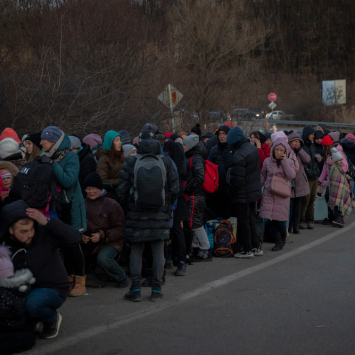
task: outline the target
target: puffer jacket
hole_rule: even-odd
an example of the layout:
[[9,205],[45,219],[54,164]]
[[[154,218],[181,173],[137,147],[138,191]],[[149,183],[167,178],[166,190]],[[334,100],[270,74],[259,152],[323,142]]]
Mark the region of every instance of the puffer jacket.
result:
[[106,149],[102,148],[97,149],[96,157],[98,161],[96,171],[101,177],[103,183],[111,184],[114,190],[118,187],[118,183],[123,165],[120,161],[113,162],[109,157],[110,151]]
[[[350,160],[354,165],[355,163],[355,141],[344,138],[340,142],[342,146],[343,150],[349,161]],[[348,135],[346,136],[350,136],[352,135]]]
[[[318,167],[320,172],[322,172],[325,161],[325,152],[323,148],[323,145],[321,144],[316,143],[316,141],[314,141],[314,143],[316,154],[319,154],[322,158],[320,162],[318,160],[317,163]],[[315,136],[315,140],[318,138],[323,138],[324,136],[323,132],[320,130],[316,130]]]
[[256,147],[248,142],[242,134],[238,141],[233,146],[234,152],[230,168],[228,166],[227,181],[232,203],[242,203],[244,204],[254,202],[262,198],[260,178],[260,158],[259,153]]
[[26,299],[31,290],[31,285],[35,282],[31,270],[26,269],[16,271],[13,277],[0,280],[0,332],[21,330],[26,325]]
[[310,156],[303,150],[304,143],[301,137],[298,133],[292,133],[288,138],[289,142],[296,140],[299,140],[301,145],[297,150],[294,150],[298,160],[300,169],[296,174],[295,180],[292,180],[292,190],[291,188],[292,196],[290,197],[294,198],[306,196],[310,193],[309,188],[308,180],[306,174],[304,170],[303,164],[308,164],[310,160]]
[[[135,205],[134,196],[134,169],[137,158],[136,156],[129,156],[126,160],[123,166],[116,192],[119,202],[124,209],[128,210],[126,221],[126,230],[125,228],[126,240],[133,242],[147,242],[161,240],[168,240],[170,235],[169,224],[171,216],[171,204],[178,198],[179,190],[179,179],[175,171],[172,161],[169,157],[162,157],[166,169],[167,177],[167,182],[165,190],[165,205],[161,208],[141,208]],[[149,154],[160,155],[161,149],[160,143],[154,139],[143,139],[140,143],[138,150],[139,155]],[[147,184],[147,189],[150,187]]]
[[[335,164],[334,163],[331,156],[327,157],[321,174],[318,180],[322,183],[326,180],[325,186],[329,186],[329,177],[330,167]],[[335,144],[334,147],[341,153],[343,157],[342,162],[342,168],[345,173],[347,172],[349,168],[347,160],[342,148],[341,144]]]
[[[71,225],[80,232],[84,232],[86,229],[86,217],[83,197],[79,181],[80,162],[77,154],[72,151],[69,151],[60,162],[56,162],[52,165],[54,176],[58,183],[61,189],[60,195],[62,204],[65,205],[72,203],[71,210]],[[68,136],[65,135],[57,151],[58,152],[71,147],[71,142]]]
[[[204,150],[204,143],[200,141],[197,145],[190,149],[185,153],[186,158],[187,174],[187,182],[184,188],[184,192],[188,197],[188,203],[187,201],[188,208],[189,224],[190,228],[200,228],[203,224],[203,215],[206,203],[206,194],[202,187],[205,177],[205,163],[203,158]],[[190,167],[191,163],[192,158],[192,167]]]
[[119,252],[121,252],[125,235],[125,216],[122,207],[114,200],[105,196],[101,196],[94,200],[87,198],[85,200],[85,204],[87,220],[87,235],[99,232],[101,233],[101,238],[99,243],[91,243],[93,248],[92,253],[95,254],[99,252],[104,246],[110,246],[115,248]]
[[226,181],[226,176],[227,172],[226,167],[231,165],[231,163],[233,156],[233,150],[231,146],[226,143],[221,144],[219,141],[218,145],[214,146],[211,150],[208,159],[210,161],[218,166],[219,181],[219,185],[218,190],[226,192],[228,187]]
[[82,149],[80,149],[77,153],[80,163],[79,181],[81,188],[83,196],[86,196],[84,185],[85,178],[91,173],[96,171],[96,167],[97,163],[91,151],[90,146],[84,143],[82,145]]
[[278,139],[273,143],[271,157],[266,159],[264,163],[261,175],[261,185],[264,187],[262,200],[259,215],[259,217],[278,221],[288,221],[288,215],[290,202],[290,198],[285,198],[275,195],[271,192],[271,184],[273,175],[282,177],[286,180],[291,180],[296,177],[295,164],[293,159],[287,158],[281,160],[281,163],[278,167],[276,159],[273,156],[273,152],[275,147],[280,144],[284,146],[288,156],[290,149],[289,145],[285,143],[282,139]]
[[304,144],[303,150],[310,156],[310,161],[308,164],[304,164],[304,167],[308,180],[311,181],[318,179],[320,175],[319,167],[318,166],[318,162],[315,156],[316,152],[316,149],[314,143],[308,140],[309,135],[310,135],[316,131],[310,126],[305,126],[302,133],[302,137]]

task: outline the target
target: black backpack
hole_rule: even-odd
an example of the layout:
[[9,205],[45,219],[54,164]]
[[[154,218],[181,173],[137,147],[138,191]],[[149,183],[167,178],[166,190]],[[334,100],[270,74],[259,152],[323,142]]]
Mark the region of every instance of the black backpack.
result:
[[233,256],[233,250],[232,245],[237,241],[233,233],[233,228],[229,220],[223,220],[217,228],[214,235],[214,255],[218,257],[228,257]]
[[42,163],[39,157],[31,162],[24,164],[19,173],[15,176],[13,185],[10,192],[10,196],[19,199],[21,199],[27,203],[30,208],[45,209],[48,203],[51,194],[50,209],[55,212],[60,209],[60,196],[56,188],[56,184],[52,167],[49,163]]

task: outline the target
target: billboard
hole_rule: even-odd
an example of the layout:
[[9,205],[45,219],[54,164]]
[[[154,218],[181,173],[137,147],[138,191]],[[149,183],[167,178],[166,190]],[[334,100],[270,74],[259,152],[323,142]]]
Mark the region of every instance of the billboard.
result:
[[334,80],[332,81],[323,81],[322,84],[322,101],[325,105],[329,106],[334,105],[346,104],[346,80]]

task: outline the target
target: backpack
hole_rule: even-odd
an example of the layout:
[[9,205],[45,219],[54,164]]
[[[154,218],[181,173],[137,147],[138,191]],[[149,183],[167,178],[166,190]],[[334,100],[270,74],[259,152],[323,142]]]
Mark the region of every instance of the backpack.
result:
[[220,257],[228,257],[233,256],[233,252],[232,245],[237,241],[233,233],[233,228],[229,220],[223,220],[217,228],[214,235],[214,255]]
[[134,197],[135,205],[140,208],[162,208],[165,204],[165,189],[167,176],[165,165],[162,159],[163,155],[145,154],[146,155],[136,154],[136,162],[134,168]]
[[[207,160],[204,160],[205,166],[205,177],[203,185],[202,183],[202,188],[208,193],[213,193],[218,189],[219,183],[218,166]],[[190,169],[192,169],[193,156],[192,155],[190,162]]]
[[49,201],[51,195],[50,205],[51,203],[51,209],[55,212],[59,210],[60,203],[60,196],[56,188],[56,184],[52,167],[51,165],[40,161],[40,156],[34,160],[23,165],[23,166],[19,172],[14,178],[14,182],[11,190],[10,195],[23,200],[27,203],[30,208],[42,209],[46,207]]

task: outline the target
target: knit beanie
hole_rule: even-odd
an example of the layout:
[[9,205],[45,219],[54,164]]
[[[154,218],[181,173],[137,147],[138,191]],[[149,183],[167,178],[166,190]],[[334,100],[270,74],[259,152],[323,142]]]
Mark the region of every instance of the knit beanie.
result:
[[117,136],[120,136],[122,142],[122,138],[121,136],[118,132],[111,130],[105,134],[103,145],[103,148],[107,150],[111,150],[112,144],[114,140]]
[[20,148],[19,143],[13,139],[11,138],[6,138],[0,141],[0,158],[3,159],[4,159],[14,154],[18,153]]
[[192,135],[185,137],[182,143],[190,149],[197,145],[199,142],[199,136],[197,135],[192,134]]
[[146,130],[142,131],[139,135],[139,142],[140,142],[145,139],[155,139],[155,133],[153,131]]
[[29,135],[30,134],[27,134],[23,135],[23,136],[21,140],[22,144],[24,144],[27,139],[27,138]]
[[0,172],[0,174],[2,179],[7,178],[12,178],[13,176],[11,172],[9,170],[5,169],[1,169]]
[[102,180],[99,174],[95,172],[91,173],[85,178],[84,183],[84,187],[85,189],[89,187],[94,187],[101,190],[104,188],[102,181]]
[[131,144],[131,138],[129,132],[125,130],[121,130],[117,132],[121,135],[122,146],[123,145]]
[[61,137],[63,132],[57,127],[55,126],[49,126],[44,129],[41,134],[41,138],[48,141],[52,143],[56,143]]
[[332,132],[328,134],[333,140],[335,142],[339,141],[339,139],[340,133],[336,131],[335,131],[333,132]]
[[137,150],[135,146],[128,144],[126,144],[122,146],[123,152],[124,152],[124,156],[127,158],[128,157],[131,152],[132,154],[132,152]]
[[331,150],[332,156],[332,160],[334,163],[343,159],[343,157],[341,153],[334,147]]
[[6,247],[0,246],[0,280],[3,279],[11,277],[14,275],[14,266],[10,258],[10,252],[8,248]]
[[327,135],[322,139],[322,143],[320,143],[324,146],[334,145],[332,144],[334,143],[332,139],[329,135],[328,135]]
[[34,133],[33,133],[26,136],[26,140],[28,140],[32,142],[34,144],[40,149],[42,149],[42,147],[40,143],[41,141],[41,135],[42,131]]
[[170,137],[175,133],[165,133],[165,137],[169,139],[170,139]]
[[157,134],[158,130],[157,126],[153,123],[147,123],[143,126],[142,131],[142,132],[145,131],[149,131],[155,133],[153,134]]
[[196,124],[196,126],[191,129],[191,133],[192,132],[196,134],[199,136],[201,136],[202,133],[200,128],[200,124]]
[[83,138],[83,142],[87,144],[91,147],[93,147],[99,144],[102,144],[102,140],[100,136],[97,134],[89,134]]
[[80,139],[74,136],[69,136],[69,138],[71,142],[71,147],[74,149],[79,149],[81,147],[81,143]]
[[11,128],[5,128],[1,134],[0,137],[0,141],[7,138],[11,138],[17,142],[19,144],[21,144],[21,141],[18,136],[16,132]]
[[224,131],[227,135],[230,130],[230,127],[226,125],[223,125],[219,127],[215,132],[215,133],[218,137],[219,131]]

